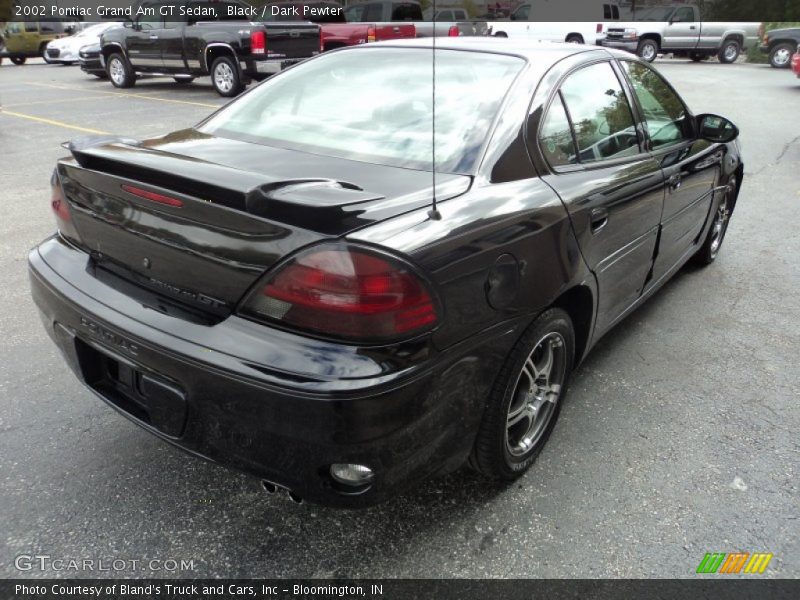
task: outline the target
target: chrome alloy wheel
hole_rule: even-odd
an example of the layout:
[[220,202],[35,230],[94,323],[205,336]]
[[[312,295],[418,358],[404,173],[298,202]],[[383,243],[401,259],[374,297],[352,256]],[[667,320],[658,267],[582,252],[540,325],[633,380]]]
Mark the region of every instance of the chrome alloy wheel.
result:
[[544,434],[555,412],[556,405],[560,397],[566,371],[565,342],[560,333],[552,332],[543,337],[534,347],[525,362],[517,379],[507,415],[505,440],[507,451],[514,457],[520,457],[526,454],[537,444]]
[[710,253],[712,257],[716,257],[724,237],[727,227],[730,214],[728,207],[728,200],[730,193],[729,191],[722,199],[716,213],[711,232],[711,236]]
[[725,47],[723,55],[725,59],[731,62],[737,58],[738,58],[738,47],[735,43],[730,43]]
[[119,58],[112,58],[109,64],[109,75],[112,80],[115,84],[121,85],[124,83],[126,74],[125,73],[125,68],[122,62]]
[[776,51],[773,55],[773,63],[778,66],[782,66],[787,65],[790,61],[792,56],[792,52],[788,49],[782,47]]
[[651,62],[655,59],[657,54],[657,50],[655,46],[651,44],[645,44],[642,49],[642,57],[645,61]]
[[217,65],[214,72],[214,80],[218,89],[224,93],[230,92],[234,86],[234,75],[233,71],[228,63],[220,61]]

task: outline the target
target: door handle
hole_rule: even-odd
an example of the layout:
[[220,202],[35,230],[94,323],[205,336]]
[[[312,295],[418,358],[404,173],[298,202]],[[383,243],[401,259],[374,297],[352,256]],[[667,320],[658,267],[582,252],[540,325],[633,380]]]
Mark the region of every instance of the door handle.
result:
[[590,224],[592,233],[595,234],[604,228],[608,222],[608,210],[604,208],[593,208],[590,213]]
[[149,37],[150,40],[156,40],[158,39],[158,35],[156,34],[150,34]]
[[690,31],[691,30],[695,30],[696,28],[696,26],[692,25],[693,26],[689,26]]
[[668,187],[671,192],[676,191],[681,187],[682,183],[681,174],[677,173],[669,177],[668,182]]

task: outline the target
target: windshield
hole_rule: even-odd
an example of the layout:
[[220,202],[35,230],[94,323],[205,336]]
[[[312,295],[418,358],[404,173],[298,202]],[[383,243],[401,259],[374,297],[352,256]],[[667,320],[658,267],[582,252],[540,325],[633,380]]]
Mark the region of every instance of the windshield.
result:
[[[361,48],[328,54],[306,62],[264,83],[213,116],[199,127],[201,132],[272,146],[393,166],[430,170],[432,157],[432,50],[422,48]],[[504,97],[525,63],[520,57],[472,52],[466,60],[462,51],[436,50],[436,171],[467,174],[472,171]]]
[[642,12],[636,20],[645,21],[667,22],[675,7],[655,7]]

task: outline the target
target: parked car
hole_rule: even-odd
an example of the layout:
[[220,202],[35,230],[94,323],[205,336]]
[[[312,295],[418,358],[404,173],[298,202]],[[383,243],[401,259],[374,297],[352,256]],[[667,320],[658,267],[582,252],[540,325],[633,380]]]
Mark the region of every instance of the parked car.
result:
[[82,47],[93,44],[99,44],[100,36],[105,32],[115,27],[121,27],[121,23],[117,22],[108,22],[95,24],[83,29],[72,35],[54,40],[48,43],[45,51],[49,62],[70,65],[77,63],[80,59],[79,52]]
[[422,6],[415,0],[368,0],[368,1],[351,4],[344,11],[347,23],[366,22],[384,23],[391,22],[418,22],[423,21]]
[[50,41],[67,36],[72,32],[76,24],[70,21],[9,21],[6,25],[4,38],[5,50],[0,53],[0,58],[7,57],[16,65],[23,65],[28,58],[41,57],[47,62],[51,62],[45,51],[47,45]]
[[761,52],[768,54],[770,65],[775,68],[789,68],[795,49],[800,42],[800,28],[784,28],[768,31],[765,33],[761,44],[759,48]]
[[79,49],[79,63],[82,71],[102,79],[108,78],[106,72],[101,60],[101,47],[99,41],[82,47]]
[[416,37],[449,36],[484,36],[489,34],[489,27],[486,20],[472,19],[467,10],[459,8],[445,8],[434,12],[431,8],[423,12],[423,21],[416,23]]
[[287,489],[293,498],[340,506],[364,506],[389,498],[426,477],[455,469],[465,461],[489,478],[514,479],[532,465],[553,429],[573,370],[599,338],[652,295],[690,258],[707,265],[717,258],[742,183],[743,165],[733,123],[714,114],[695,115],[655,68],[630,55],[589,46],[446,37],[436,41],[436,143],[432,140],[431,38],[380,43],[324,53],[262,83],[194,127],[143,141],[105,136],[75,140],[53,173],[51,203],[59,231],[28,254],[32,294],[49,333],[80,380],[116,410],[159,438],[197,455],[262,477],[268,490]]
[[[235,0],[182,0],[160,0],[147,4],[156,8],[151,15],[144,15],[132,22],[126,22],[125,27],[107,31],[101,38],[101,60],[113,85],[120,88],[128,88],[135,84],[137,73],[171,75],[180,83],[191,82],[196,76],[210,76],[214,87],[221,96],[230,97],[239,93],[251,79],[261,79],[320,52],[320,31],[317,25],[307,22],[250,22],[245,15],[250,15],[253,7]],[[182,8],[188,14],[185,20],[179,22],[178,17],[161,17],[161,5]],[[241,12],[232,19],[229,15],[229,7]]]
[[656,6],[637,14],[638,21],[622,22],[608,28],[607,35],[601,44],[607,47],[621,49],[634,53],[651,63],[659,53],[671,53],[676,56],[686,56],[695,61],[701,61],[715,55],[721,63],[732,63],[737,60],[742,51],[757,43],[759,23],[737,23],[701,22],[699,9],[693,5],[671,5],[667,6]]
[[[535,0],[519,5],[510,15],[510,22],[504,20],[488,22],[493,36],[505,38],[563,42],[597,45],[605,38],[605,22],[619,20],[619,8],[616,2],[588,0],[578,0],[577,4],[568,5],[560,0]],[[573,21],[565,20],[572,14],[582,15]]]
[[792,71],[796,74],[799,79],[800,77],[800,45],[799,43],[793,56],[791,64]]
[[394,39],[414,38],[416,34],[415,23],[376,23],[346,22],[344,7],[338,2],[311,0],[307,1],[280,2],[267,5],[267,11],[264,16],[264,20],[282,22],[303,19],[316,23],[320,26],[323,52],[341,47]]

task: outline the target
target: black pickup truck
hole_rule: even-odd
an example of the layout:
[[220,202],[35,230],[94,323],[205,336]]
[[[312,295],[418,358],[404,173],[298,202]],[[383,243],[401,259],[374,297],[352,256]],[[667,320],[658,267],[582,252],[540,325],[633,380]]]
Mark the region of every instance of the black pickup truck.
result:
[[134,85],[138,74],[170,74],[179,83],[191,82],[197,76],[211,76],[213,85],[220,95],[228,97],[238,94],[251,79],[259,80],[284,68],[320,52],[320,30],[318,25],[302,22],[260,22],[260,10],[237,0],[157,0],[142,2],[133,12],[139,16],[125,23],[125,27],[108,31],[101,39],[101,61],[112,84],[124,89]]

